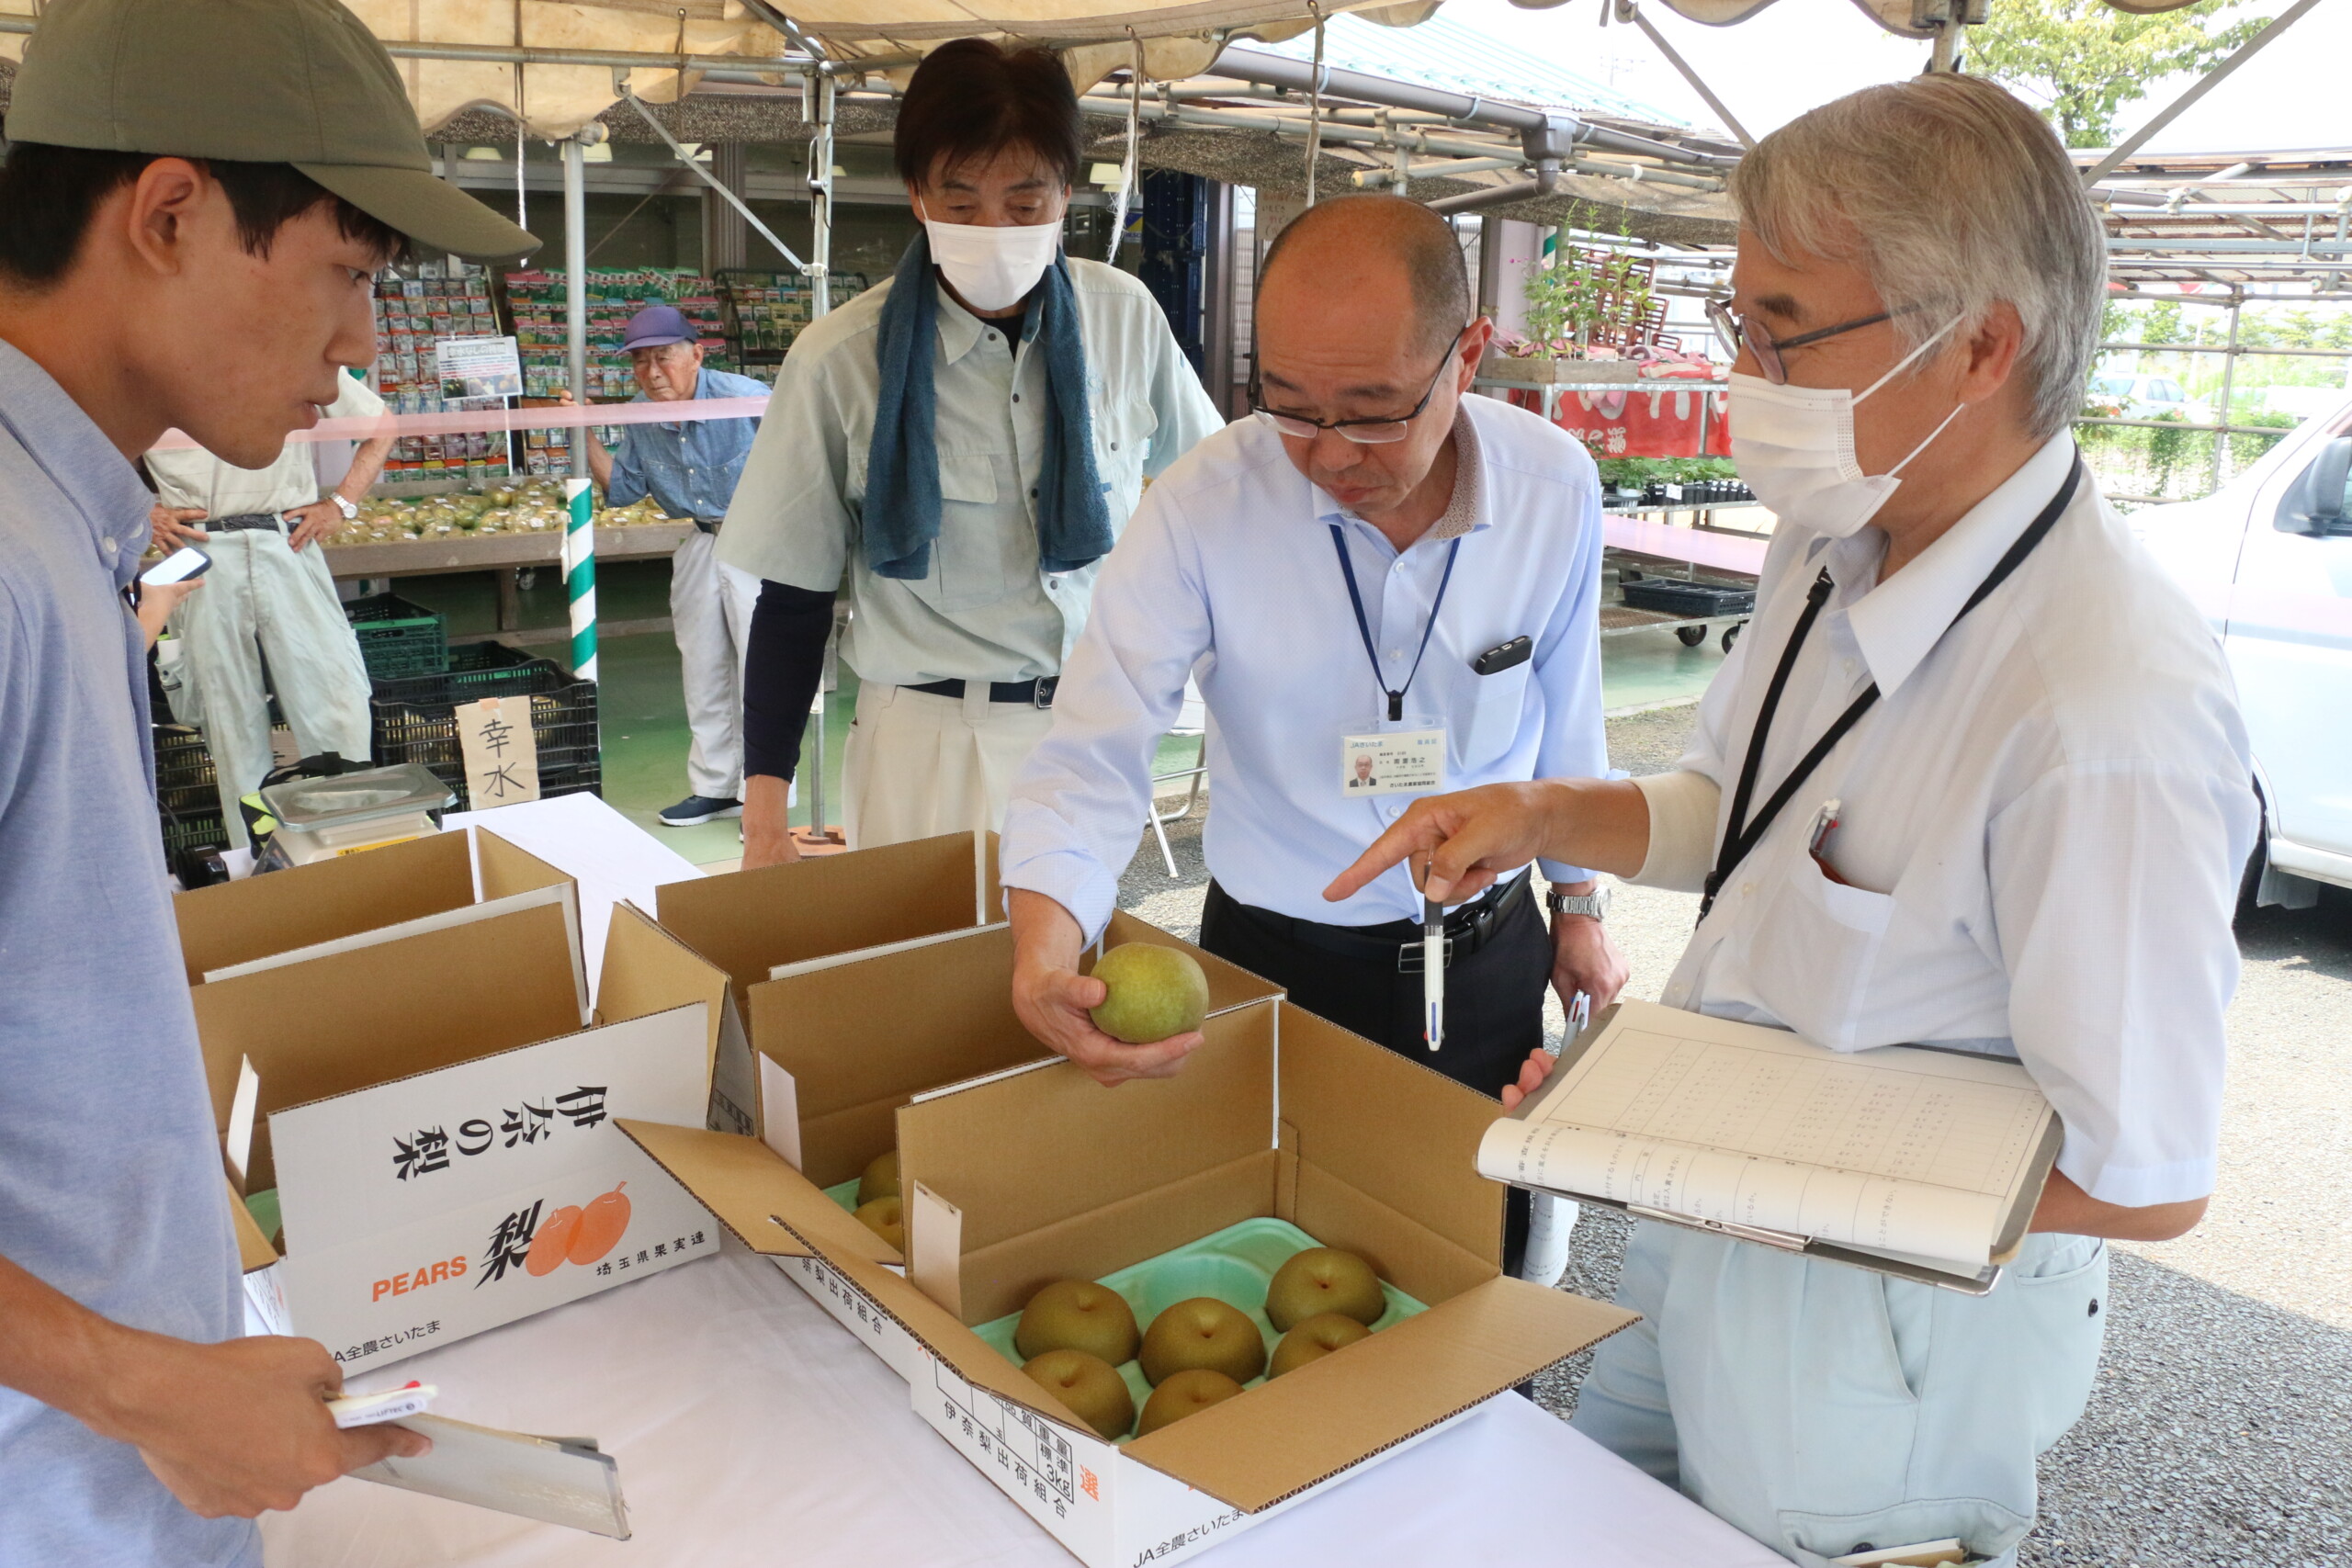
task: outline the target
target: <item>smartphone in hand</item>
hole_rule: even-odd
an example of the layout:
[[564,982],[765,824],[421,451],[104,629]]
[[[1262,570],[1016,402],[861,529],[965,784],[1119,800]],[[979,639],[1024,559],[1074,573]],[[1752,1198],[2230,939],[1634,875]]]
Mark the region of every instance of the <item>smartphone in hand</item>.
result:
[[140,580],[146,586],[163,586],[188,581],[202,575],[211,564],[211,557],[193,547],[183,547],[141,574]]

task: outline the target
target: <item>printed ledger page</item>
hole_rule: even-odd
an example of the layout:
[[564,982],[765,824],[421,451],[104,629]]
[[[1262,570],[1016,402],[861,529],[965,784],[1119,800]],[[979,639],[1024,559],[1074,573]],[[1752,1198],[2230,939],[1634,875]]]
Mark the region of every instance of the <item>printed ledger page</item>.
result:
[[2051,1113],[2045,1099],[2015,1061],[1900,1046],[1840,1055],[1791,1034],[1642,1003],[1628,1003],[1528,1118],[1498,1120],[1483,1138],[1478,1166],[1488,1178],[1846,1245],[1983,1268]]

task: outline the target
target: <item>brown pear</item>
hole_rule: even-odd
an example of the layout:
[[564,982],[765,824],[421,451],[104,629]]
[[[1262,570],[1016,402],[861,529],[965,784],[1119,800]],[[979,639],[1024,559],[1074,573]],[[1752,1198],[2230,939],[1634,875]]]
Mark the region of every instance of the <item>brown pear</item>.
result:
[[1158,1386],[1147,1402],[1136,1432],[1137,1437],[1147,1436],[1157,1429],[1244,1392],[1240,1383],[1225,1373],[1208,1369],[1193,1369],[1174,1373]]
[[1140,1353],[1143,1373],[1155,1387],[1177,1372],[1199,1369],[1216,1371],[1238,1383],[1257,1378],[1265,1367],[1265,1348],[1261,1333],[1250,1317],[1226,1303],[1211,1297],[1196,1297],[1176,1303],[1159,1313],[1144,1337]]
[[1385,1303],[1378,1278],[1367,1262],[1354,1254],[1333,1248],[1317,1247],[1296,1253],[1280,1268],[1271,1283],[1266,1304],[1267,1316],[1276,1330],[1285,1333],[1306,1318],[1336,1311],[1368,1325],[1384,1314]]
[[1125,1437],[1135,1422],[1136,1413],[1128,1385],[1113,1366],[1099,1358],[1080,1350],[1066,1348],[1048,1351],[1026,1361],[1023,1372],[1049,1391],[1107,1441]]
[[1371,1330],[1355,1318],[1333,1311],[1307,1318],[1290,1330],[1278,1344],[1271,1359],[1268,1376],[1272,1379],[1369,1337]]
[[901,1196],[899,1155],[895,1148],[877,1156],[866,1166],[861,1176],[856,1196],[859,1206],[885,1198]]
[[1114,1366],[1135,1358],[1141,1339],[1133,1312],[1124,1298],[1105,1286],[1080,1279],[1052,1281],[1031,1296],[1015,1330],[1015,1347],[1025,1359],[1061,1348],[1080,1349]]
[[904,1253],[906,1243],[902,1201],[899,1196],[888,1196],[860,1205],[854,1213],[854,1217],[892,1247]]

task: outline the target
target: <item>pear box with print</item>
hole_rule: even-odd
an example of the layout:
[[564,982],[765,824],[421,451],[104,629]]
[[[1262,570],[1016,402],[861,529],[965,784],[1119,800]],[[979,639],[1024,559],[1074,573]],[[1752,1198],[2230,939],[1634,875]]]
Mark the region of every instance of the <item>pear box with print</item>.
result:
[[700,1206],[615,1127],[617,1117],[701,1126],[726,978],[626,903],[615,906],[594,1013],[587,1011],[581,952],[563,906],[548,903],[211,981],[194,989],[197,1017],[244,1260],[249,1324],[261,1330],[322,1340],[346,1373],[369,1370],[716,1251],[718,1233]]

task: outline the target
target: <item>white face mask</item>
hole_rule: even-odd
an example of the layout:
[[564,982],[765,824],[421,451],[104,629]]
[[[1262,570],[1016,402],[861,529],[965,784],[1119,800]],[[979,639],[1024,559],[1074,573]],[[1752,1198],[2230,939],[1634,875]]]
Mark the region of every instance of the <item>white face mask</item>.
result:
[[1899,471],[1930,446],[1968,404],[1962,403],[1910,454],[1883,475],[1864,475],[1856,457],[1853,410],[1957,326],[1957,318],[1923,343],[1863,391],[1775,385],[1761,378],[1735,372],[1729,377],[1728,412],[1732,454],[1740,478],[1781,520],[1834,538],[1850,536],[1868,524],[1900,485]]
[[1007,310],[1020,302],[1035,288],[1058,251],[1063,226],[1057,221],[1031,225],[996,226],[944,222],[922,217],[933,261],[962,300],[982,312]]

